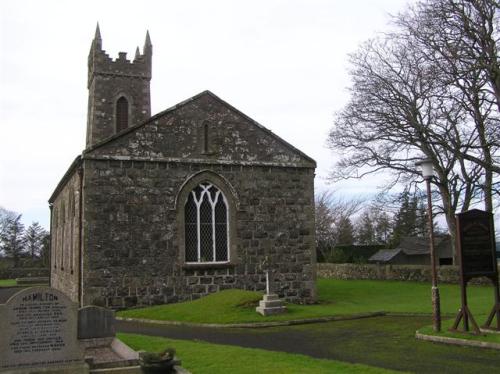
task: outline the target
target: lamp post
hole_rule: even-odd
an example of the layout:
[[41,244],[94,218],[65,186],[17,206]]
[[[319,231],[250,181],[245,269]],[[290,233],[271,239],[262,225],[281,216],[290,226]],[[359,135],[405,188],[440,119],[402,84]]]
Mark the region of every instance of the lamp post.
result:
[[423,177],[426,182],[427,192],[427,206],[428,214],[429,236],[430,246],[431,266],[432,288],[433,325],[433,329],[437,332],[441,331],[440,301],[439,290],[437,284],[436,258],[434,244],[433,220],[432,213],[431,184],[430,184],[433,174],[433,163],[429,158],[416,163],[416,165],[421,167]]

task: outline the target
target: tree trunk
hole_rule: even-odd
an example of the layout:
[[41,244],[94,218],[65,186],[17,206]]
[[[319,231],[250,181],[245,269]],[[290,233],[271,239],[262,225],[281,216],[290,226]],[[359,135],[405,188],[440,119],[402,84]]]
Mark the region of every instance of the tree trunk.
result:
[[455,211],[452,205],[451,195],[446,187],[442,185],[438,185],[439,188],[445,214],[445,218],[447,223],[448,229],[451,239],[452,250],[453,256],[453,264],[457,264],[457,255],[455,246],[457,234],[456,230]]

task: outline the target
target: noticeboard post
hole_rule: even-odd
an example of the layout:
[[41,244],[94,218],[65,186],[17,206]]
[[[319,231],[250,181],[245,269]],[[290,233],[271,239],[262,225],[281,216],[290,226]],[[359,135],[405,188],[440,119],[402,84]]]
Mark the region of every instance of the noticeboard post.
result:
[[486,328],[493,328],[491,325],[495,316],[497,320],[496,330],[500,330],[500,301],[495,242],[495,232],[493,222],[493,214],[489,212],[475,209],[456,215],[457,231],[457,246],[460,262],[460,279],[462,306],[457,316],[454,324],[451,330],[456,330],[461,320],[463,320],[464,327],[464,331],[469,331],[469,319],[472,324],[475,332],[479,334],[480,330],[467,305],[467,298],[466,289],[468,281],[476,277],[488,277],[492,282],[494,286],[494,306],[484,326]]

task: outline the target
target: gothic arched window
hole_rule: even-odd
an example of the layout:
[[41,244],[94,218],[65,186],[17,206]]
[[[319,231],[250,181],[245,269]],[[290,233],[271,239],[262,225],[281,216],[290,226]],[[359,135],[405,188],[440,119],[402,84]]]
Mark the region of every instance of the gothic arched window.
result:
[[207,181],[196,186],[189,194],[184,209],[185,247],[185,261],[188,263],[206,263],[229,262],[228,217],[228,205],[226,199],[221,190]]
[[116,105],[116,131],[117,133],[127,128],[128,127],[129,117],[129,104],[126,98],[122,96],[117,100]]

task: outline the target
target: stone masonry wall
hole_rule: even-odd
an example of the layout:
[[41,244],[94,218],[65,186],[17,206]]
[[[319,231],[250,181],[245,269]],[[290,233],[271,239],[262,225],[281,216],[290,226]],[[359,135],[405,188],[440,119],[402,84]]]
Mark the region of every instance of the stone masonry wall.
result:
[[[431,282],[431,270],[429,265],[387,265],[365,264],[345,264],[323,263],[317,263],[317,277],[350,280],[393,280],[402,281]],[[438,282],[457,284],[459,283],[459,271],[458,267],[452,266],[440,266],[438,269]],[[475,278],[469,283],[478,284],[491,285],[491,281],[487,278]]]
[[[274,290],[289,301],[308,302],[315,300],[315,280],[313,168],[197,164],[193,163],[86,159],[84,165],[85,208],[84,213],[84,304],[94,304],[117,308],[183,301],[197,298],[209,293],[229,288],[264,291],[266,278],[258,265],[267,254],[275,272],[271,277]],[[194,268],[185,265],[179,246],[180,234],[177,221],[176,197],[182,186],[189,178],[202,170],[210,170],[226,180],[236,192],[236,199],[234,251],[230,265],[198,265]]]
[[51,243],[51,264],[50,268],[51,286],[65,293],[74,302],[78,302],[79,262],[79,218],[80,196],[80,177],[76,169],[75,171],[58,195],[53,204],[52,212]]
[[[222,101],[213,94],[207,91],[154,117],[139,128],[123,135],[105,145],[90,152],[92,156],[105,158],[145,160],[175,160],[182,162],[235,165],[259,165],[282,166],[291,168],[298,167],[315,169],[315,162],[286,143],[268,130],[257,124]],[[204,126],[207,126],[208,139],[204,139]],[[204,143],[208,143],[208,152],[204,152]]]
[[133,61],[126,59],[126,53],[120,52],[118,58],[112,60],[101,47],[101,42],[94,39],[89,56],[88,86],[89,92],[88,110],[87,133],[86,145],[88,147],[108,138],[116,133],[115,115],[117,99],[121,96],[126,97],[129,107],[129,127],[141,123],[149,118],[151,114],[150,91],[151,67],[151,55],[152,51],[150,46],[145,46],[144,54],[137,56]]
[[116,76],[98,75],[93,80],[89,90],[89,106],[88,133],[87,146],[90,146],[111,136],[116,133],[115,115],[116,107],[116,102],[119,97],[123,96],[127,99],[129,107],[129,127],[140,123],[150,117],[149,80],[141,78],[133,78]]

